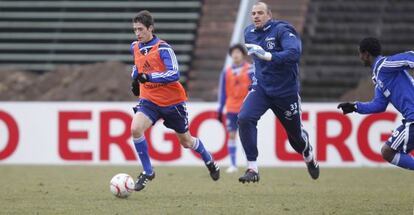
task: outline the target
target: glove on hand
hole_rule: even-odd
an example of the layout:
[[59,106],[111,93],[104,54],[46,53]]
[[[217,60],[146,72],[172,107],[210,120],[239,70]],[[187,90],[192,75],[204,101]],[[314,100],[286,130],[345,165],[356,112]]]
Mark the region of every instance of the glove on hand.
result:
[[344,102],[346,103],[340,103],[337,107],[338,109],[342,109],[344,115],[345,114],[351,113],[357,110],[356,103],[352,102],[353,103],[349,102]]
[[144,83],[148,81],[149,81],[149,75],[144,73],[138,73],[138,74],[137,78],[140,83]]
[[131,89],[132,93],[136,96],[139,96],[140,94],[140,90],[139,83],[137,79],[136,79],[132,81],[131,85]]
[[271,53],[265,51],[261,46],[253,44],[245,44],[246,47],[248,51],[248,55],[252,55],[253,54],[257,56],[259,58],[263,60],[270,61],[272,57]]
[[223,123],[223,116],[222,112],[218,112],[217,120],[221,123]]

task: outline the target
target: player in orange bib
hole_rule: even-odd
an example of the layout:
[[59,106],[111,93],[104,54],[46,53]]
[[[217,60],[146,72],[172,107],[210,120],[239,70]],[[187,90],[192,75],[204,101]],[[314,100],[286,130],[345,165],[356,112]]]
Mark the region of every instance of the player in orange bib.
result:
[[154,26],[154,22],[152,16],[148,11],[144,10],[139,12],[133,19],[133,28],[138,40],[131,43],[131,52],[134,58],[134,65],[131,76],[132,78],[132,90],[134,94],[139,97],[138,104],[134,109],[134,114],[131,125],[131,130],[135,147],[142,164],[144,171],[139,175],[135,185],[135,190],[139,191],[145,188],[146,184],[155,177],[148,153],[148,148],[144,133],[149,128],[162,118],[165,126],[175,131],[178,137],[180,144],[185,148],[189,148],[200,154],[208,169],[213,180],[218,180],[220,175],[220,171],[212,156],[204,147],[200,139],[191,136],[188,130],[188,115],[185,101],[187,100],[185,90],[179,82],[179,75],[177,59],[173,50],[170,45],[160,39],[153,34]]
[[220,78],[219,97],[218,120],[222,122],[223,109],[226,107],[226,126],[229,138],[227,142],[231,164],[226,171],[228,173],[232,173],[237,171],[236,158],[236,135],[238,128],[237,122],[238,118],[237,116],[244,99],[248,93],[249,88],[254,78],[254,66],[245,61],[247,54],[245,48],[240,44],[236,44],[229,48],[229,54],[232,59],[232,65],[222,71]]

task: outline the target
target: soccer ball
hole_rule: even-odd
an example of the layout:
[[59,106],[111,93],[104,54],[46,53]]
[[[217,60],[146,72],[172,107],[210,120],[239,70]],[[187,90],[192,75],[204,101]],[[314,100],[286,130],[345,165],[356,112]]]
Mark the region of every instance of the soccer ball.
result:
[[127,198],[134,190],[134,181],[132,177],[127,174],[123,173],[119,173],[112,178],[110,182],[110,190],[113,194],[114,195],[119,198]]

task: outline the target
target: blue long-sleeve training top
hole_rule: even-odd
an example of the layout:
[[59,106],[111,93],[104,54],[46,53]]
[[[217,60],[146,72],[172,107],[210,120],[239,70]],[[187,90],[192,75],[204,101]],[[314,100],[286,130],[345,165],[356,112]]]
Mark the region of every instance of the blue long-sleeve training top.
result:
[[385,111],[390,102],[403,116],[407,121],[414,121],[414,80],[408,72],[407,70],[414,67],[414,54],[413,50],[408,52],[401,53],[391,56],[378,56],[375,60],[372,66],[373,74],[372,78],[375,84],[375,96],[371,102],[357,102],[357,112],[363,114],[376,113]]
[[[179,80],[180,76],[178,68],[178,64],[176,56],[173,50],[169,44],[163,41],[159,44],[159,52],[161,60],[163,61],[166,69],[166,71],[162,71],[151,73],[149,76],[149,82],[160,83],[165,83],[177,81]],[[153,39],[146,43],[139,43],[139,48],[141,53],[148,53],[151,49],[160,39],[154,35]],[[135,65],[134,65],[132,70],[131,77],[134,80],[137,76],[139,71],[137,69]],[[137,41],[133,41],[130,47],[131,54],[134,56],[134,47]]]
[[253,57],[255,68],[255,76],[259,87],[263,88],[268,96],[277,97],[283,97],[298,94],[300,86],[299,79],[299,62],[302,48],[301,47],[301,41],[298,34],[292,25],[284,21],[270,20],[260,29],[256,29],[254,25],[250,25],[245,28],[245,43],[260,45],[265,51],[272,53],[271,61],[266,61],[254,56]]

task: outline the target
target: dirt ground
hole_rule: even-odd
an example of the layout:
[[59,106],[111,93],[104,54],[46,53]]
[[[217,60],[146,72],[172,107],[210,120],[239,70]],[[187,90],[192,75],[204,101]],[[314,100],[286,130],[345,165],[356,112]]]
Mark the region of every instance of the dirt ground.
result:
[[[347,92],[341,96],[340,100],[343,101],[371,101],[374,96],[374,85],[372,80],[371,77],[368,77],[364,79],[361,79],[357,87]],[[408,70],[409,74],[414,77],[414,70]]]
[[374,96],[374,85],[371,79],[371,77],[368,77],[360,80],[358,85],[355,89],[350,90],[341,96],[340,101],[370,101]]
[[78,65],[59,66],[56,70],[40,74],[26,71],[10,70],[6,70],[0,71],[0,100],[5,101],[130,101],[135,99],[130,90],[130,76],[131,70],[130,66],[119,62],[106,62],[80,66]]

